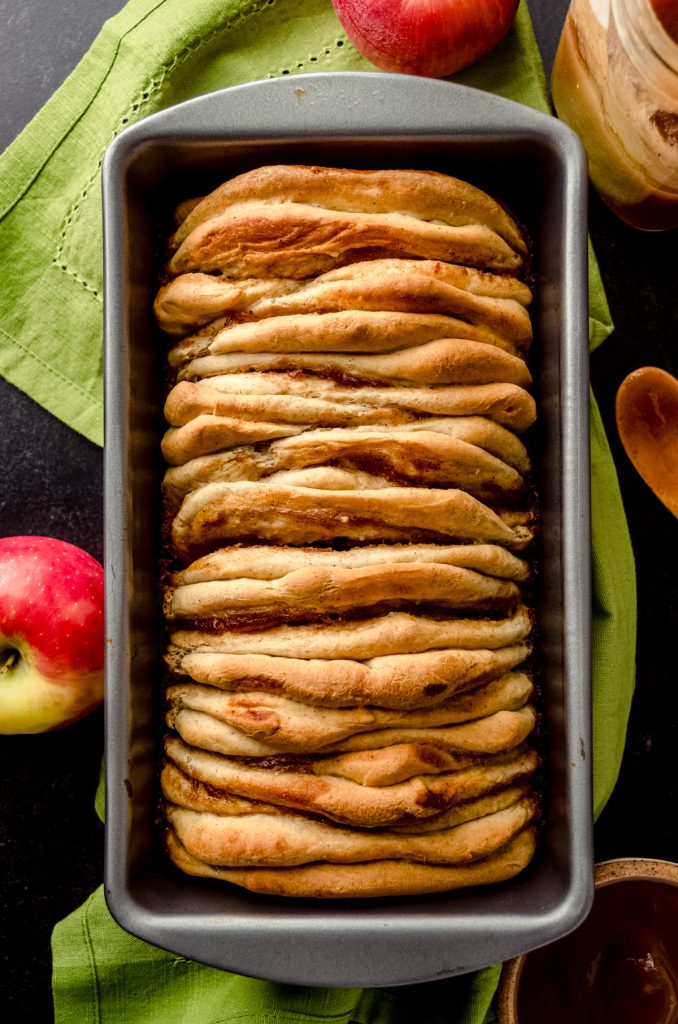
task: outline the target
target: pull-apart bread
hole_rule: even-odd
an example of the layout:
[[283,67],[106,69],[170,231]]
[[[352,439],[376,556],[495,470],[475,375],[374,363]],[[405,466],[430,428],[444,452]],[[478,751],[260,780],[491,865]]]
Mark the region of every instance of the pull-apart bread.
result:
[[372,897],[424,893],[505,881],[524,869],[534,853],[538,812],[531,547],[536,517],[530,458],[522,437],[537,413],[526,359],[532,336],[525,238],[501,204],[471,185],[440,173],[414,170],[354,170],[286,165],[258,168],[227,181],[205,198],[181,203],[154,314],[169,341],[165,439],[163,600],[166,625],[166,734],[161,778],[168,856],[182,871],[266,893],[305,897]]

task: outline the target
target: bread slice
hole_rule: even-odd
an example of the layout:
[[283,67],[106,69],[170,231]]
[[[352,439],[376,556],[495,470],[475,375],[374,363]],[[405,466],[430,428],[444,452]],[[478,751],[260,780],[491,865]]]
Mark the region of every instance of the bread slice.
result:
[[515,583],[485,576],[472,570],[436,563],[398,563],[350,569],[314,566],[295,570],[274,581],[243,578],[231,580],[195,583],[168,588],[164,605],[165,616],[167,620],[211,618],[229,626],[307,621],[378,606],[388,608],[432,604],[446,609],[507,610],[518,602],[520,591]]
[[321,719],[313,732],[313,712],[319,709],[309,709],[307,728],[302,736],[287,738],[281,731],[272,738],[261,739],[246,735],[240,729],[200,709],[179,707],[174,704],[166,714],[166,722],[190,745],[229,756],[265,757],[283,752],[303,753],[354,752],[367,752],[366,756],[349,758],[335,764],[336,773],[364,782],[385,775],[394,782],[393,772],[397,773],[399,781],[421,771],[435,771],[453,767],[453,762],[441,755],[468,752],[475,754],[496,753],[513,747],[523,742],[536,726],[536,712],[530,706],[515,710],[501,709],[473,721],[449,725],[415,727],[408,724],[369,731],[359,728],[353,733],[336,740],[328,739]]
[[452,649],[376,657],[365,660],[302,658],[214,651],[209,645],[196,646],[177,636],[166,652],[166,662],[174,673],[231,692],[258,690],[277,693],[294,700],[321,707],[372,706],[404,710],[431,707],[469,688],[500,677],[523,663],[531,652],[529,643],[520,643],[494,649]]
[[177,209],[169,263],[154,306],[158,325],[177,340],[170,349],[163,482],[163,586],[168,676],[165,751],[161,779],[170,859],[185,872],[277,895],[333,898],[432,892],[502,880],[522,869],[534,852],[538,797],[532,784],[540,763],[532,741],[539,721],[533,698],[530,564],[522,558],[536,528],[528,451],[519,436],[536,421],[527,356],[532,339],[526,245],[519,226],[494,200],[469,184],[432,171],[366,171],[286,165],[247,172]]
[[382,734],[388,734],[395,730],[429,729],[482,719],[501,710],[515,711],[523,707],[532,695],[535,686],[525,672],[512,672],[430,707],[403,711],[369,706],[329,708],[301,703],[274,693],[255,691],[232,693],[209,686],[189,682],[170,686],[166,692],[168,707],[175,713],[188,710],[200,713],[233,728],[245,737],[268,744],[273,751],[289,750],[313,752],[323,749],[342,749],[342,742],[370,733],[373,746]]
[[523,445],[510,431],[483,417],[449,417],[445,419],[429,419],[387,427],[360,427],[311,430],[264,445],[238,445],[225,451],[190,459],[182,465],[167,468],[163,482],[165,498],[174,515],[186,494],[208,483],[262,479],[279,470],[331,464],[340,468],[368,470],[394,482],[459,487],[482,500],[515,500],[524,493],[524,474],[529,471],[529,458]]
[[217,376],[200,385],[178,384],[167,398],[166,409],[168,418],[177,425],[170,428],[162,442],[163,457],[171,465],[180,465],[194,458],[239,445],[290,436],[312,429],[335,427],[406,427],[414,430],[427,428],[425,417],[482,417],[521,433],[533,424],[536,413],[534,401],[529,393],[519,386],[507,383],[401,388],[362,387],[344,388],[334,382],[299,378],[282,373]]
[[363,311],[427,314],[458,318],[496,335],[517,350],[529,349],[532,337],[532,326],[526,308],[531,299],[531,290],[516,278],[488,273],[452,263],[430,260],[376,259],[355,263],[297,283],[288,277],[242,278],[197,272],[182,273],[172,279],[158,291],[153,309],[160,327],[169,334],[184,335],[224,314],[235,313],[257,320],[299,314],[337,313]]
[[335,569],[341,571],[355,570],[376,566],[430,564],[456,566],[497,578],[525,582],[529,575],[529,567],[527,563],[498,545],[368,545],[342,550],[296,547],[269,547],[264,545],[236,546],[216,549],[171,576],[173,586],[181,586],[220,580],[233,580],[243,578],[263,580],[276,580],[301,569]]
[[511,217],[493,198],[467,182],[434,171],[402,169],[396,171],[376,169],[361,170],[288,164],[257,167],[228,180],[204,198],[183,203],[177,211],[177,227],[171,246],[175,250],[196,227],[217,216],[230,207],[255,198],[268,204],[302,203],[332,210],[383,213],[399,210],[424,221],[438,221],[449,225],[484,224],[505,239],[517,253],[524,256],[527,250],[521,231]]
[[505,753],[472,758],[457,770],[417,774],[395,784],[373,785],[363,784],[339,775],[314,773],[311,758],[287,757],[254,759],[229,757],[187,745],[179,738],[170,734],[165,741],[165,755],[183,774],[213,790],[214,806],[218,805],[218,791],[319,814],[334,821],[365,827],[384,827],[429,817],[450,807],[512,784],[534,774],[540,762],[533,751],[519,747]]
[[186,497],[172,523],[171,538],[175,554],[186,564],[225,541],[263,539],[282,544],[306,544],[319,541],[332,542],[341,537],[361,542],[410,540],[417,542],[433,539],[444,541],[501,542],[510,549],[518,550],[532,538],[529,527],[520,528],[507,525],[497,513],[460,489],[431,489],[387,486],[374,489],[331,489],[265,482],[210,483]]
[[333,898],[388,897],[440,892],[502,882],[512,878],[525,868],[532,858],[536,845],[536,830],[528,826],[502,849],[484,859],[461,865],[422,864],[410,861],[378,860],[358,864],[340,865],[323,862],[291,868],[221,868],[206,864],[190,855],[182,846],[172,831],[168,831],[166,839],[169,856],[175,865],[188,874],[230,882],[259,893],[290,897]]
[[514,355],[518,352],[512,344],[493,331],[454,317],[434,314],[371,310],[344,311],[281,315],[271,318],[229,322],[213,331],[208,330],[189,336],[173,345],[168,354],[168,364],[178,370],[192,360],[202,357],[240,353],[268,353],[280,355],[286,353],[338,353],[371,355],[405,350],[421,346],[441,338],[470,340],[497,347]]
[[455,384],[512,383],[527,388],[531,383],[531,376],[524,360],[494,345],[472,340],[442,337],[413,348],[401,349],[383,354],[275,353],[266,352],[210,354],[190,360],[180,372],[181,379],[202,379],[224,374],[257,371],[268,372],[290,372],[301,371],[333,377],[350,382],[361,381],[372,385],[377,382],[402,386]]
[[386,830],[362,830],[342,827],[292,813],[278,814],[255,813],[234,817],[190,810],[174,805],[167,805],[167,819],[178,840],[191,856],[211,866],[240,867],[288,867],[321,861],[336,864],[356,864],[383,859],[439,864],[463,864],[487,857],[503,847],[533,819],[537,809],[536,799],[527,796],[507,808],[459,825],[419,834],[392,833]]

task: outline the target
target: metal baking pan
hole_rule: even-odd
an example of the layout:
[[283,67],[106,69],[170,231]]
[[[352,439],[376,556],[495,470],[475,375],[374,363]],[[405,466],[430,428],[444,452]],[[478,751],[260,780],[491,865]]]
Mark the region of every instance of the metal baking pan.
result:
[[[586,167],[577,136],[556,120],[500,98],[446,82],[380,74],[348,72],[287,77],[245,85],[201,97],[150,117],[125,130],[110,146],[104,162],[106,439],[105,466],[107,613],[107,807],[105,892],[112,915],[130,932],[177,954],[239,973],[295,984],[331,986],[390,986],[452,976],[517,955],[569,932],[587,915],[592,899],[590,688],[590,573],[586,209]],[[165,859],[157,820],[162,674],[158,572],[164,343],[152,321],[151,308],[170,211],[178,199],[201,194],[235,173],[274,161],[354,167],[415,167],[437,169],[471,181],[507,203],[535,241],[534,367],[539,413],[535,447],[541,508],[538,630],[540,634],[545,733],[544,772],[547,797],[540,843],[532,866],[510,883],[440,895],[392,899],[316,901],[264,897],[230,886],[182,876]]]

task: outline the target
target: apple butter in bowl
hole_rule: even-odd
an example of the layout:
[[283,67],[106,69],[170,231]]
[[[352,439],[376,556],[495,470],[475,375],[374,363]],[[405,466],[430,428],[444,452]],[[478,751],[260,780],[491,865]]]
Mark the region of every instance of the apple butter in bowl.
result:
[[568,936],[505,964],[500,991],[500,1024],[608,1024],[678,1024],[678,865],[667,862],[637,859],[605,862],[596,868],[596,891],[592,911],[583,924]]

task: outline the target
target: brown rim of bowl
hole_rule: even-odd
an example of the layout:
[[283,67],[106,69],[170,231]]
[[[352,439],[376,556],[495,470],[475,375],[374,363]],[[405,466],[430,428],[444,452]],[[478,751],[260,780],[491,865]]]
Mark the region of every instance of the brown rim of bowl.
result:
[[[602,862],[595,866],[595,888],[629,879],[648,881],[658,881],[678,886],[678,864],[673,862],[646,858],[627,858]],[[525,961],[530,954],[526,953],[505,963],[502,970],[498,992],[498,1002],[499,1024],[519,1024],[517,1013],[517,998],[520,979]]]

